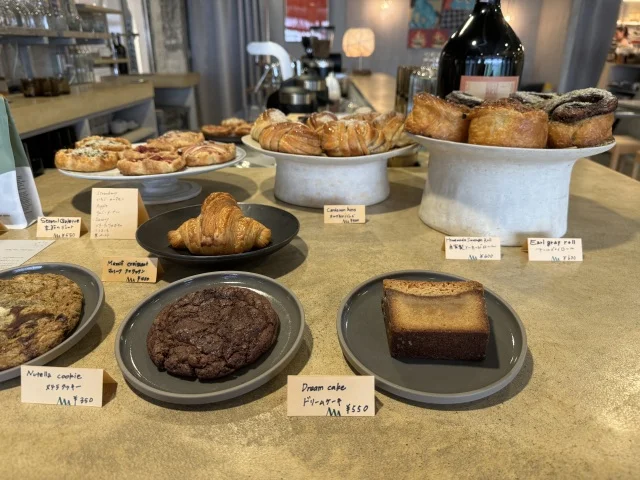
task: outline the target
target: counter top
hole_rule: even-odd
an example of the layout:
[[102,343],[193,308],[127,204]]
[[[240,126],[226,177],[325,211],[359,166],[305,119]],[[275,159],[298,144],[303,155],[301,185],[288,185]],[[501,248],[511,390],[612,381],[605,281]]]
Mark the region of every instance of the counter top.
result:
[[394,110],[395,104],[396,80],[393,76],[383,73],[373,73],[368,76],[350,75],[349,79],[370,104],[375,111],[385,113]]
[[[504,247],[501,262],[446,261],[441,250],[444,235],[424,225],[417,216],[426,174],[423,169],[389,169],[392,196],[382,203],[368,208],[366,225],[324,225],[321,211],[285,205],[273,198],[274,168],[228,169],[192,178],[207,192],[226,190],[242,201],[277,205],[295,214],[302,224],[298,239],[262,262],[246,268],[274,278],[293,290],[305,308],[307,324],[302,347],[290,365],[274,380],[239,399],[205,406],[175,406],[141,397],[126,384],[113,356],[116,331],[128,312],[144,298],[173,280],[205,271],[165,263],[165,277],[157,284],[105,283],[107,305],[97,325],[74,347],[51,365],[104,368],[118,381],[117,396],[102,408],[62,408],[57,406],[21,404],[18,379],[0,384],[0,423],[4,427],[0,478],[81,478],[91,472],[91,478],[210,478],[381,478],[630,478],[637,475],[640,415],[639,289],[640,281],[640,183],[589,161],[580,160],[573,171],[568,236],[582,237],[585,248],[584,263],[529,263],[521,249]],[[480,281],[507,301],[520,316],[527,330],[529,350],[523,369],[508,387],[489,398],[465,405],[424,407],[377,391],[377,416],[360,418],[288,418],[286,414],[286,375],[354,375],[343,357],[336,333],[336,313],[342,300],[356,285],[375,275],[405,269],[434,269]],[[147,254],[133,240],[91,241],[86,233],[80,240],[58,240],[29,262],[65,261],[78,263],[99,274],[101,256]],[[90,189],[95,182],[67,178],[52,170],[36,180],[46,215],[79,216],[89,225]],[[0,239],[35,239],[35,227],[3,234]],[[151,215],[201,201],[205,192],[196,200],[149,208]]]
[[124,84],[141,81],[148,81],[152,83],[155,88],[189,88],[198,85],[200,78],[200,73],[189,72],[182,74],[138,74],[114,76],[107,76],[101,77],[101,81],[107,83],[114,82],[120,84]]
[[28,98],[21,95],[13,95],[9,96],[11,112],[20,136],[26,136],[33,135],[57,125],[64,125],[97,114],[117,109],[146,100],[154,96],[153,87],[149,84],[107,85],[93,84],[92,85],[73,86],[71,94],[54,97],[38,97]]

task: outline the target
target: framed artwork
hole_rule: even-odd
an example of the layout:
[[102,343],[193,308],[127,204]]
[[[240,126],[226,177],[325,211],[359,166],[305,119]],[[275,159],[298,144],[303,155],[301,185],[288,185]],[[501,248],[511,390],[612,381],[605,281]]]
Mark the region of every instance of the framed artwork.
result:
[[285,0],[285,42],[300,42],[303,36],[308,36],[309,28],[313,26],[329,26],[329,9],[328,4],[329,0]]
[[417,49],[439,47],[443,46],[454,31],[458,29],[466,20],[475,5],[475,0],[411,0],[408,41],[408,48]]

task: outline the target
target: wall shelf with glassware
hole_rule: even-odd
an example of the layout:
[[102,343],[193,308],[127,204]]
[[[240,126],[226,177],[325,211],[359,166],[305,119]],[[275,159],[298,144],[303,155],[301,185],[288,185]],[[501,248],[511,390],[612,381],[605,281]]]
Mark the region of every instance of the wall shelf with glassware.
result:
[[90,32],[68,31],[58,31],[45,29],[14,27],[0,27],[0,37],[13,37],[17,38],[24,37],[34,37],[76,39],[99,40],[106,40],[110,38],[109,33]]

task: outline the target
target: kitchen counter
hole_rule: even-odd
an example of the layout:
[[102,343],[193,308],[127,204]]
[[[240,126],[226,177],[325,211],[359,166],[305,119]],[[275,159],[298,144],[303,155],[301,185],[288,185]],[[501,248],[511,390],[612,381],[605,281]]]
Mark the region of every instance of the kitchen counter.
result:
[[395,103],[396,81],[395,77],[384,73],[373,73],[368,76],[350,75],[349,79],[354,86],[375,111],[385,113],[394,110]]
[[[207,270],[165,264],[165,277],[157,284],[105,283],[106,304],[99,322],[75,347],[51,363],[55,366],[105,368],[118,383],[117,395],[103,408],[65,408],[21,403],[18,379],[0,384],[0,422],[4,429],[0,478],[282,478],[636,478],[640,439],[640,330],[638,326],[640,307],[640,183],[584,159],[573,169],[568,236],[583,238],[584,263],[529,263],[521,249],[504,247],[501,262],[444,261],[442,234],[427,227],[417,217],[425,176],[424,169],[390,169],[391,197],[382,203],[368,208],[366,225],[325,225],[320,211],[283,204],[273,198],[274,168],[227,169],[192,178],[203,186],[203,195],[188,202],[149,207],[150,215],[195,203],[212,191],[227,190],[240,201],[277,205],[297,215],[302,226],[298,237],[287,247],[247,269],[276,279],[294,291],[305,308],[307,325],[302,347],[292,362],[276,379],[238,399],[205,406],[176,406],[143,398],[126,384],[113,356],[117,330],[127,313],[144,298],[172,281]],[[433,269],[480,281],[507,301],[520,316],[527,331],[529,350],[521,372],[507,388],[484,400],[456,406],[420,406],[377,391],[377,416],[360,418],[288,418],[286,414],[286,375],[354,375],[342,354],[336,333],[336,314],[341,301],[356,285],[375,275],[405,269]],[[99,274],[101,257],[112,255],[146,255],[134,240],[92,241],[86,233],[80,240],[58,240],[29,262],[76,262]],[[36,181],[47,216],[81,216],[88,226],[92,182],[68,178],[49,170]],[[35,239],[35,227],[0,235],[1,239]]]
[[101,77],[101,82],[108,83],[126,84],[134,82],[145,81],[152,83],[154,88],[186,88],[195,87],[200,82],[200,73],[189,72],[182,74],[137,74],[114,76],[107,76]]
[[53,97],[39,97],[27,98],[20,94],[9,96],[11,112],[19,133],[23,138],[64,126],[72,124],[84,118],[132,106],[154,98],[154,89],[150,84],[108,85],[92,84],[72,87],[72,94]]

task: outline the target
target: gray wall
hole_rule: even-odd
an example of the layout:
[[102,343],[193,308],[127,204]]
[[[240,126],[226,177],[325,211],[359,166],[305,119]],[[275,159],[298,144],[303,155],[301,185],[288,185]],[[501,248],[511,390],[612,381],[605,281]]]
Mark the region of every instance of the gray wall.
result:
[[555,89],[559,85],[562,73],[562,67],[565,60],[565,51],[564,46],[566,42],[572,4],[573,0],[543,0],[539,18],[539,24],[537,33],[536,52],[532,77],[533,82],[550,82]]

